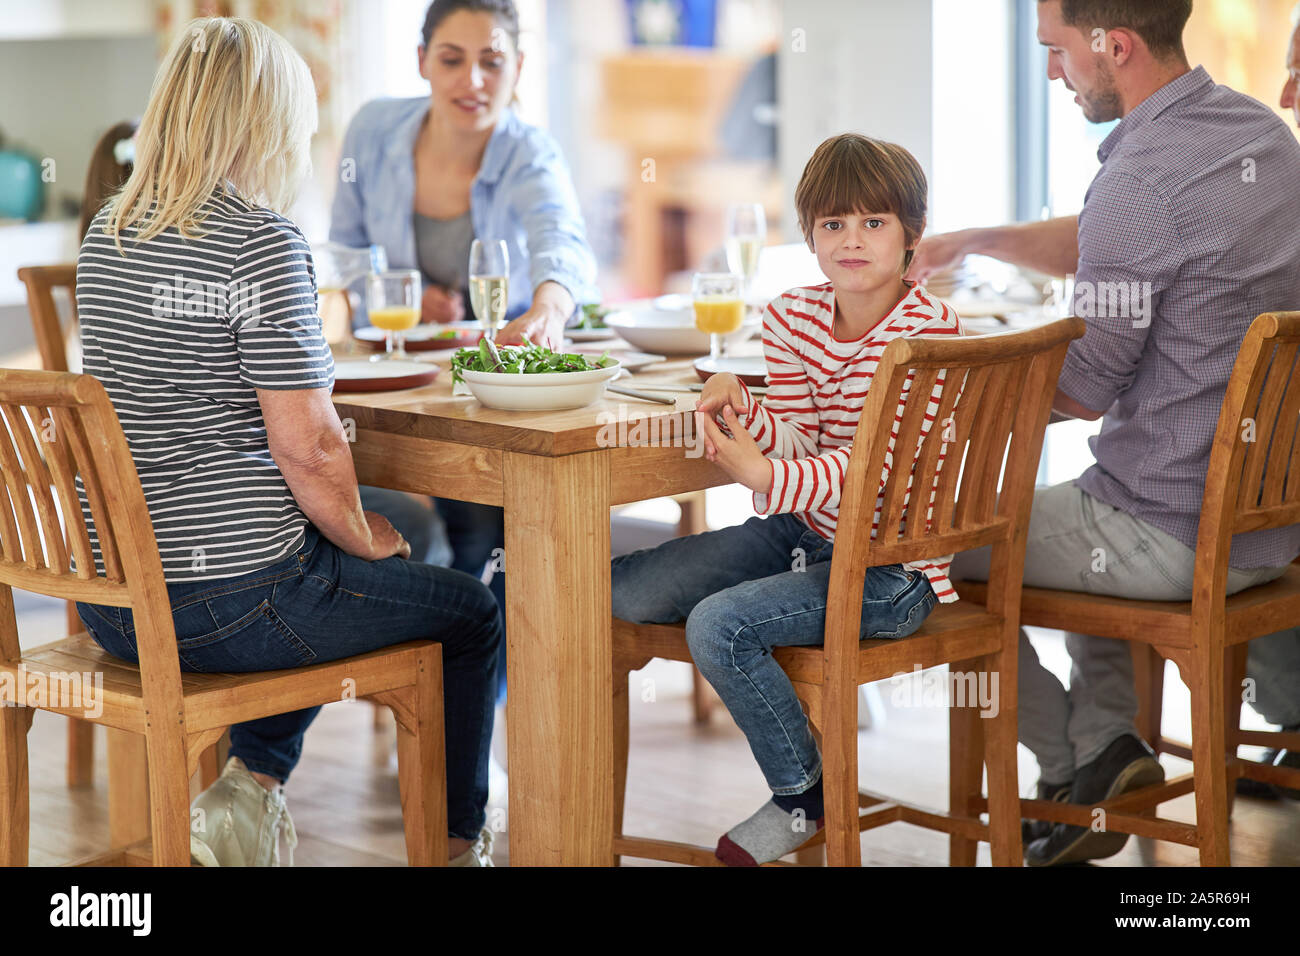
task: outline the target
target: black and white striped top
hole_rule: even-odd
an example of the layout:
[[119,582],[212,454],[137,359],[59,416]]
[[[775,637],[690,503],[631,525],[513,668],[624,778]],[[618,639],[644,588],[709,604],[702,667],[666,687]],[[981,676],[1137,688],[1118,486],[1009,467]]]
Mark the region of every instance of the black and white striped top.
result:
[[[84,358],[83,370],[102,381],[118,414],[141,481],[168,582],[223,579],[255,571],[281,560],[299,545],[307,522],[269,452],[267,433],[255,389],[331,388],[334,368],[317,309],[315,278],[309,248],[300,230],[288,219],[219,191],[207,202],[201,238],[185,242],[174,227],[140,244],[132,227],[123,234],[124,257],[101,228],[105,215],[101,210],[83,243],[77,262],[76,296]],[[97,563],[102,560],[91,528]]]

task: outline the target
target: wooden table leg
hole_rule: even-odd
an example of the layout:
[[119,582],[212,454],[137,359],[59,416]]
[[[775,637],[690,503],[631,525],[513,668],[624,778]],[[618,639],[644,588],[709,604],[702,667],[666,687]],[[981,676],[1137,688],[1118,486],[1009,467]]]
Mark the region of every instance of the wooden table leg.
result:
[[107,731],[108,743],[107,750],[109,785],[108,791],[110,844],[112,848],[126,846],[150,837],[150,807],[146,742],[144,736],[109,727]]
[[612,679],[609,505],[610,466],[605,452],[552,457],[504,454],[505,562],[508,632],[509,812],[510,865],[613,865],[613,804]]

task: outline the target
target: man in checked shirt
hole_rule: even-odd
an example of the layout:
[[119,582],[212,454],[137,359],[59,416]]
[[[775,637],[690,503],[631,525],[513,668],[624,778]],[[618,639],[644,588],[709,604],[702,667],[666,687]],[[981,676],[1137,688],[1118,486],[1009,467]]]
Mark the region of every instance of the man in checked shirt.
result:
[[[1038,40],[1048,48],[1048,78],[1063,80],[1090,122],[1121,120],[1097,151],[1102,164],[1078,216],[932,236],[920,242],[909,276],[920,281],[976,252],[1055,276],[1076,275],[1074,311],[1088,322],[1087,334],[1070,345],[1053,408],[1064,416],[1103,421],[1101,432],[1089,442],[1097,462],[1077,479],[1036,492],[1029,534],[1025,585],[1151,600],[1190,601],[1203,486],[1220,406],[1239,346],[1253,318],[1267,310],[1300,309],[1300,143],[1267,106],[1218,84],[1186,60],[1181,38],[1192,0],[1038,0]],[[1020,737],[1040,762],[1039,797],[1089,805],[1162,780],[1164,772],[1135,730],[1137,703],[1128,643],[1070,632],[1065,639],[1073,663],[1069,691],[1044,667],[1022,633],[1020,671]],[[1258,690],[1254,706],[1269,722],[1291,729],[1300,724],[1300,632],[1290,630],[1251,641],[1248,668]],[[1226,590],[1231,594],[1276,578],[1300,552],[1300,525],[1235,536]],[[1042,866],[1113,856],[1124,846],[1128,835],[1048,823],[1025,824],[1027,863]],[[987,577],[988,549],[956,556],[953,579]]]

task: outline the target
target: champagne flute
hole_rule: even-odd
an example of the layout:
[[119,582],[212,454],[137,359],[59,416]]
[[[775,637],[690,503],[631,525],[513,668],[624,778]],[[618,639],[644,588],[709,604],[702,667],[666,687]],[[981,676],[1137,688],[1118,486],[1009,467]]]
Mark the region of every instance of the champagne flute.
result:
[[385,332],[386,349],[382,355],[372,357],[372,360],[407,360],[411,357],[404,350],[404,332],[418,325],[420,315],[421,285],[419,272],[414,270],[395,270],[368,274],[366,282],[367,306],[371,323]]
[[744,308],[741,296],[742,277],[735,273],[696,273],[692,280],[692,293],[696,329],[710,335],[710,357],[715,361],[722,356],[722,335],[731,334],[741,328],[744,318]]
[[766,226],[764,208],[760,203],[729,204],[726,221],[727,234],[726,245],[728,264],[730,270],[743,276],[744,281],[743,295],[748,295],[755,277],[761,250],[766,236]]
[[471,305],[481,327],[489,338],[494,339],[507,311],[508,297],[509,256],[505,240],[486,240],[474,239],[471,248],[469,262],[469,276]]

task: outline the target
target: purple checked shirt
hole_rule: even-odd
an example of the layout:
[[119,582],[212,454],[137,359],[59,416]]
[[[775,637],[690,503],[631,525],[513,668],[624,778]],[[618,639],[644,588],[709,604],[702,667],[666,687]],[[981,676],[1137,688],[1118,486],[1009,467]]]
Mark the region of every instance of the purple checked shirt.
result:
[[[1058,382],[1062,392],[1088,408],[1106,411],[1100,433],[1088,441],[1097,461],[1077,481],[1083,490],[1195,547],[1206,471],[1223,395],[1240,344],[1253,319],[1262,312],[1300,309],[1300,144],[1284,123],[1262,103],[1215,83],[1201,66],[1160,88],[1125,116],[1098,149],[1102,166],[1088,191],[1079,221],[1074,311],[1088,323],[1086,335],[1071,345]],[[1229,564],[1236,568],[1282,567],[1300,552],[1300,525],[1235,536]]]

